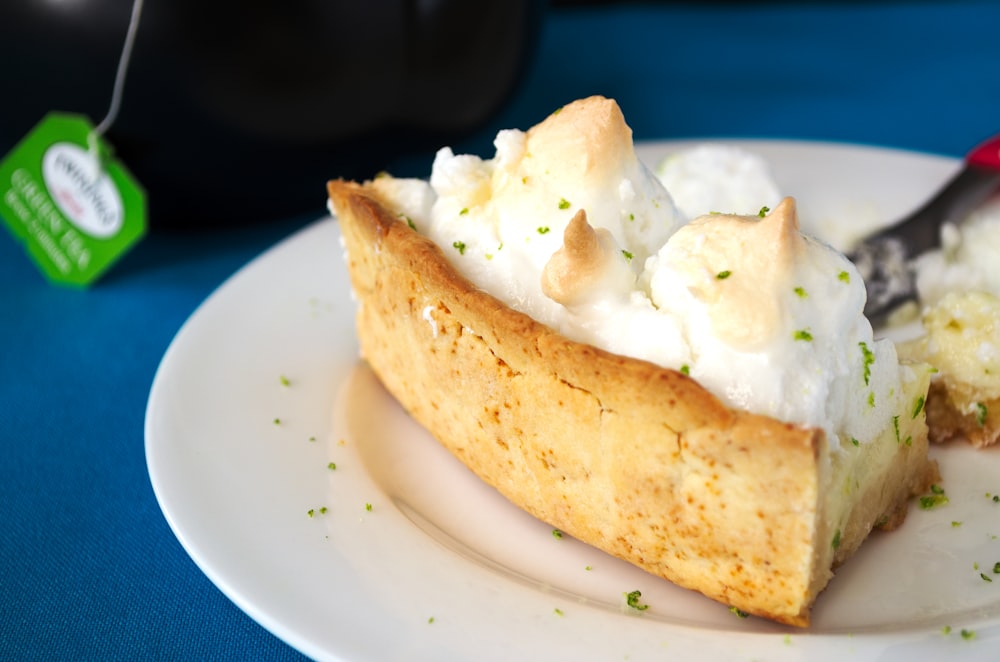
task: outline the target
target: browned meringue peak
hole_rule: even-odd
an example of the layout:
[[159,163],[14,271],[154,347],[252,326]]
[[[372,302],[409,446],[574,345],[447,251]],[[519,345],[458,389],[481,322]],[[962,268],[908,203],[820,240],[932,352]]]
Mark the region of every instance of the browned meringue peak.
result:
[[553,188],[574,191],[584,187],[607,187],[608,182],[620,178],[623,170],[636,161],[631,131],[618,105],[614,100],[598,96],[593,96],[567,104],[527,131],[525,157],[521,167],[528,176],[543,175]]
[[564,231],[562,246],[550,257],[543,270],[541,277],[542,292],[551,299],[565,306],[579,305],[595,299],[618,283],[630,288],[634,277],[612,235],[608,230],[601,228],[595,229],[588,223],[585,210],[581,209],[573,217]]
[[783,326],[785,293],[792,291],[796,261],[806,248],[805,239],[800,231],[794,198],[785,197],[775,209],[763,217],[715,214],[699,217],[679,230],[669,241],[669,259],[677,270],[685,275],[687,290],[706,305],[714,332],[719,338],[735,347],[751,350],[771,340]]

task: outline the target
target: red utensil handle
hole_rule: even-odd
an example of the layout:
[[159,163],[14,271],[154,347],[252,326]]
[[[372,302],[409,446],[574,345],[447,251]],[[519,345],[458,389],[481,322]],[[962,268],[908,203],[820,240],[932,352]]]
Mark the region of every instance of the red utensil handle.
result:
[[967,155],[965,159],[968,164],[987,168],[1000,171],[1000,133],[978,145],[971,151]]

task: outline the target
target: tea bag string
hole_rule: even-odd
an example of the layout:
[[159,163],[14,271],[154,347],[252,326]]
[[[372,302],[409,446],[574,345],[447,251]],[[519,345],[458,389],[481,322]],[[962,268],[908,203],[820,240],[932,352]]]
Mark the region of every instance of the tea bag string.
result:
[[98,139],[104,135],[117,118],[120,109],[126,75],[129,64],[142,10],[143,0],[133,0],[133,5],[123,47],[118,64],[109,108],[104,118],[88,135],[88,148],[95,162],[99,164],[100,160],[98,152]]

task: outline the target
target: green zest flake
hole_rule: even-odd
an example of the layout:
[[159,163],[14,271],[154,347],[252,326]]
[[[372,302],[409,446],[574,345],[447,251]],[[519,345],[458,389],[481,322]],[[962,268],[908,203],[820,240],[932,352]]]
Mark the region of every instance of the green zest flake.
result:
[[916,419],[923,410],[925,403],[925,397],[922,395],[916,399],[912,415],[912,419]]
[[988,413],[986,405],[978,401],[975,405],[975,415],[976,421],[980,428],[985,426]]
[[328,512],[328,508],[325,506],[324,506],[319,509],[320,514],[325,514]]
[[974,630],[962,629],[960,632],[960,636],[965,640],[971,640],[975,638],[976,634]]
[[685,375],[690,375],[690,368],[688,364],[683,364],[680,368],[680,372]]
[[860,443],[858,439],[852,436],[850,440],[853,445],[857,447],[860,446]]
[[454,241],[452,245],[459,253],[460,255],[464,255],[466,247],[465,243],[461,241]]
[[623,249],[621,252],[627,261],[631,261],[635,255],[631,252]]
[[409,216],[404,216],[404,217],[409,228],[415,231],[417,230],[417,226]]
[[812,341],[813,337],[811,333],[806,329],[802,329],[794,332],[793,336],[796,341]]
[[716,277],[719,280],[724,280],[728,278],[733,274],[730,270],[725,270],[719,272]]
[[791,645],[792,642],[792,638],[790,634],[785,634],[783,640],[785,645]]
[[435,618],[436,617],[433,616],[429,617],[427,622],[428,624],[432,624],[435,622]]
[[870,394],[869,395],[867,401],[870,408],[874,408],[875,406],[875,395],[873,391],[868,393]]
[[327,466],[328,470],[336,470],[337,466],[335,462],[329,462]]
[[281,423],[281,422],[280,418],[276,417],[273,420],[273,424],[276,425],[280,425]]
[[1000,562],[998,562],[994,564],[993,571],[994,574],[1000,574]]
[[745,619],[749,617],[749,613],[742,610],[732,605],[729,609],[730,613],[735,614],[738,618]]
[[648,609],[648,604],[639,604],[639,600],[641,597],[641,593],[638,589],[625,594],[626,600],[628,607],[641,611]]
[[587,571],[590,571],[594,568],[590,565],[588,565],[583,568]]
[[992,497],[992,501],[995,503],[1000,503],[1000,495],[995,495]]
[[559,608],[554,608],[554,614],[561,617],[564,616],[564,612]]
[[281,385],[287,387],[290,385],[290,381],[286,376],[282,375],[279,378]]
[[468,207],[465,207],[460,210],[459,215],[467,215],[469,211]]
[[850,274],[845,269],[838,274],[838,280],[839,280],[845,283],[850,283]]
[[863,376],[865,385],[869,385],[871,374],[871,367],[875,361],[875,356],[874,354],[864,341],[858,342],[862,353],[864,363],[863,364]]
[[563,537],[563,533],[558,529],[553,529],[552,532],[552,536],[557,539],[561,539]]
[[770,208],[767,206],[762,206],[759,211],[757,215],[761,218],[763,218],[770,212]]
[[372,513],[373,507],[371,503],[366,503],[365,506],[365,510]]
[[537,228],[537,231],[541,236],[550,232],[550,228],[547,226],[541,226]]
[[985,581],[989,583],[993,582],[992,578],[987,575],[984,573],[980,573],[980,577]]
[[798,297],[803,299],[808,297],[808,294],[804,288],[800,286],[794,288],[794,292]]
[[948,503],[949,499],[944,493],[943,489],[936,485],[932,485],[932,494],[919,497],[919,507],[924,510],[929,510]]
[[561,198],[558,204],[558,209],[563,210],[568,209],[571,205],[571,203],[567,200],[565,198]]
[[629,216],[629,221],[633,221],[635,220],[635,216],[634,213],[630,213]]
[[952,520],[951,525],[953,528],[957,528],[961,526],[963,522],[959,521],[953,521]]
[[944,625],[942,629],[942,634],[947,635],[951,633],[952,629],[950,625]]
[[895,415],[892,419],[894,432],[897,444],[901,442],[900,434],[899,421],[899,416]]
[[833,537],[831,544],[833,549],[838,549],[841,543],[841,529],[837,529]]
[[309,518],[313,518],[315,514],[315,509],[310,509],[307,511],[307,515]]

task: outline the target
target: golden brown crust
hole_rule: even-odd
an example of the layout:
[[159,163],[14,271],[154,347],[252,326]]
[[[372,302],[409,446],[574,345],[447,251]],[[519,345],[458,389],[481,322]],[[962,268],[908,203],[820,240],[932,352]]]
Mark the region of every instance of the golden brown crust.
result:
[[695,381],[678,372],[571,341],[485,293],[457,273],[434,243],[408,228],[363,185],[334,180],[328,191],[345,239],[350,274],[359,305],[357,322],[362,354],[387,388],[416,419],[473,471],[519,507],[571,535],[675,583],[742,610],[794,626],[808,625],[810,604],[830,578],[833,564],[851,554],[885,514],[904,512],[908,495],[925,489],[930,478],[922,417],[912,422],[912,444],[902,449],[899,462],[877,481],[864,507],[855,508],[844,522],[833,522],[822,494],[831,478],[825,434],[728,408]]

